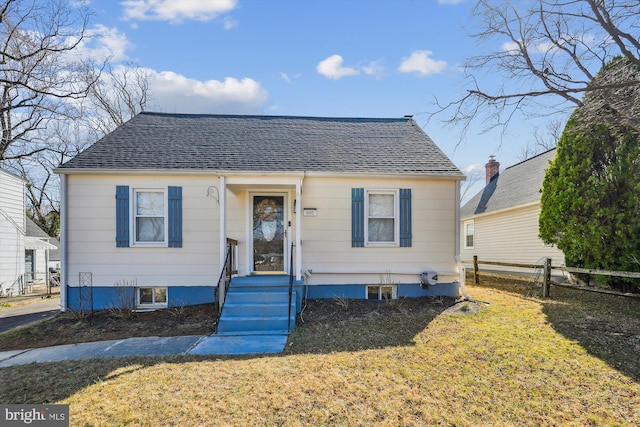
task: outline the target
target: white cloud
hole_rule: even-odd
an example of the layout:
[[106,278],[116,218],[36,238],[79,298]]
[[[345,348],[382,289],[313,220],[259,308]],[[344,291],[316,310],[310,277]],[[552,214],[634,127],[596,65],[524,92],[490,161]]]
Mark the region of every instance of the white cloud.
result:
[[330,79],[334,79],[336,80],[346,76],[358,75],[361,72],[356,69],[348,67],[343,67],[343,59],[339,54],[334,54],[323,60],[319,62],[316,68],[317,72],[322,75]]
[[[575,44],[589,48],[593,48],[596,47],[596,40],[594,36],[588,33],[584,34],[572,35],[566,34],[558,39],[557,42],[552,41],[545,37],[540,37],[536,39],[528,40],[524,48],[526,48],[529,54],[545,54],[558,52],[561,46],[569,44],[569,48]],[[502,44],[502,49],[507,53],[515,55],[520,54],[521,50],[522,40],[516,41],[509,41]]]
[[523,44],[522,40],[504,42],[502,45],[502,50],[509,54],[513,55],[517,55],[521,53],[521,48],[526,48],[529,53],[541,53],[543,54],[552,51],[557,50],[557,47],[553,42],[542,39],[545,41],[539,42],[529,41],[529,44],[525,46],[520,46]]
[[300,72],[291,76],[288,73],[282,72],[279,73],[281,79],[288,83],[291,83],[295,80],[300,78],[301,76]]
[[151,77],[150,86],[154,107],[166,112],[197,113],[250,114],[261,113],[268,100],[268,93],[258,82],[250,78],[237,79],[232,77],[227,77],[223,81],[215,80],[209,80],[203,81],[189,78],[171,71],[162,71],[148,70]]
[[480,164],[472,164],[463,169],[465,174],[469,174],[475,171],[484,171],[484,166]]
[[144,20],[156,20],[169,21],[173,23],[178,23],[188,20],[209,21],[215,18],[220,14],[233,10],[237,4],[237,0],[126,0],[120,3],[123,6],[126,19]]
[[127,52],[133,46],[124,33],[119,32],[117,28],[110,28],[100,24],[88,29],[85,34],[85,37],[78,46],[76,53],[82,57],[94,59],[100,63],[109,58],[111,62],[119,62],[128,59]]
[[409,58],[404,58],[397,70],[404,73],[410,73],[414,72],[423,76],[427,76],[433,74],[437,74],[443,71],[447,68],[447,61],[435,60],[430,57],[434,53],[425,49],[420,51],[414,51]]
[[233,28],[237,27],[238,23],[237,21],[229,17],[225,17],[223,20],[224,29],[227,30],[233,29]]
[[517,42],[509,41],[511,42],[506,42],[502,44],[502,50],[512,55],[516,55],[520,53],[520,46]]
[[370,65],[364,66],[362,67],[362,71],[366,74],[377,78],[381,78],[383,75],[385,70],[383,66],[381,65],[382,61],[383,60],[376,60],[378,61],[373,61],[368,64]]

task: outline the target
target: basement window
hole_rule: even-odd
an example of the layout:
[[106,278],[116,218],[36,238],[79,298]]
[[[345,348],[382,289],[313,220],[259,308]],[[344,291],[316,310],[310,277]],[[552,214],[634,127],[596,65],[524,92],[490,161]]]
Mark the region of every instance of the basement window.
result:
[[138,308],[162,308],[167,307],[167,287],[142,287],[136,289],[136,302]]
[[388,300],[397,298],[396,286],[390,285],[367,285],[366,290],[366,298],[369,300]]

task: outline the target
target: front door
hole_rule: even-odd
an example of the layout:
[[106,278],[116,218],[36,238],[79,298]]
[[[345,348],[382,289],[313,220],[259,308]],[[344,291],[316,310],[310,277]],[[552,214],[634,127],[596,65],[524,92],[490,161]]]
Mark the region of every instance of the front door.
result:
[[252,196],[253,226],[253,273],[269,273],[276,272],[281,273],[286,271],[285,244],[285,195],[256,195]]

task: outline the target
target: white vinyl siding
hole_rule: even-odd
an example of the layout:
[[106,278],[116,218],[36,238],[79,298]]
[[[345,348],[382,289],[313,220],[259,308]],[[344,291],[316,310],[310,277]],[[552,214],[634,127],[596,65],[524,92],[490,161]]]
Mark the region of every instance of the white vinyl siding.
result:
[[[78,286],[78,272],[92,272],[93,286],[112,286],[120,280],[135,280],[139,287],[200,286],[215,286],[220,273],[220,205],[214,197],[207,197],[207,188],[218,183],[218,178],[207,176],[117,175],[68,175],[67,195],[68,281],[71,286]],[[421,271],[438,271],[442,280],[457,280],[455,255],[456,245],[456,180],[331,178],[307,176],[302,184],[303,190],[297,201],[297,213],[289,217],[292,225],[287,230],[287,251],[295,240],[297,215],[301,215],[302,270],[314,270],[308,284],[377,284],[381,275],[389,271],[396,283],[418,283]],[[116,203],[114,188],[119,185],[126,185],[133,189],[165,188],[169,185],[182,187],[183,248],[139,246],[134,248],[118,248],[115,243]],[[382,246],[370,251],[351,247],[351,188],[382,189],[412,189],[412,247]],[[292,209],[296,190],[289,185],[273,186],[242,184],[229,187],[221,196],[225,197],[227,237],[238,240],[239,275],[248,274],[247,253],[250,193],[255,191],[287,193],[287,209]],[[317,215],[313,217],[302,215],[304,207],[315,207]],[[261,182],[258,175],[254,182]]]
[[[463,236],[461,255],[463,260],[470,260],[476,254],[480,260],[530,264],[536,264],[545,258],[550,257],[554,265],[564,264],[564,257],[561,251],[549,245],[545,245],[538,236],[538,221],[540,210],[539,204],[529,206],[500,213],[476,216],[473,220],[474,226],[474,249],[465,249]],[[462,221],[463,226],[468,222],[468,218]]]
[[[311,284],[322,283],[363,283],[372,284],[379,281],[379,276],[389,269],[397,282],[419,283],[419,271],[452,272],[456,270],[455,256],[456,236],[456,181],[417,179],[357,179],[308,177],[304,179],[302,199],[298,204],[298,213],[305,207],[316,207],[316,216],[303,216],[301,220],[303,248],[303,270],[313,269],[313,276],[307,281]],[[374,189],[379,188],[411,188],[412,218],[412,247],[382,246],[370,251],[352,247],[351,215],[352,207],[352,188]]]
[[25,250],[24,241],[25,221],[24,182],[10,174],[0,170],[0,267],[0,287],[5,288],[10,287],[20,275],[25,273]]
[[[67,181],[67,196],[68,280],[71,286],[77,286],[79,272],[92,272],[93,286],[112,286],[120,280],[136,280],[139,287],[156,286],[215,286],[220,273],[219,258],[219,206],[214,198],[206,197],[206,189],[211,185],[212,177],[169,176],[99,175],[69,175]],[[116,185],[127,185],[134,189],[165,188],[169,185],[183,186],[183,248],[137,246],[133,248],[118,248],[115,244],[116,213],[114,191]]]

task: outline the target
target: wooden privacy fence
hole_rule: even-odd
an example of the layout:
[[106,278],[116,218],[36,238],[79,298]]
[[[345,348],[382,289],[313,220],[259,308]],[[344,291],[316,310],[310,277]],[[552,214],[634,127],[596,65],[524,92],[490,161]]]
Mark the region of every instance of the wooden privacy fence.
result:
[[479,264],[522,268],[543,269],[542,297],[550,297],[550,287],[551,283],[557,286],[568,287],[581,290],[618,295],[628,297],[640,298],[640,294],[636,293],[624,293],[616,291],[590,287],[565,284],[551,281],[551,271],[554,269],[570,273],[579,273],[640,279],[640,272],[613,271],[609,270],[600,270],[569,267],[552,267],[552,262],[551,258],[546,258],[544,264],[535,264],[513,263],[491,261],[479,260],[477,256],[473,256],[473,260],[463,260],[462,263],[473,265],[473,270],[474,284],[480,284],[479,275]]

